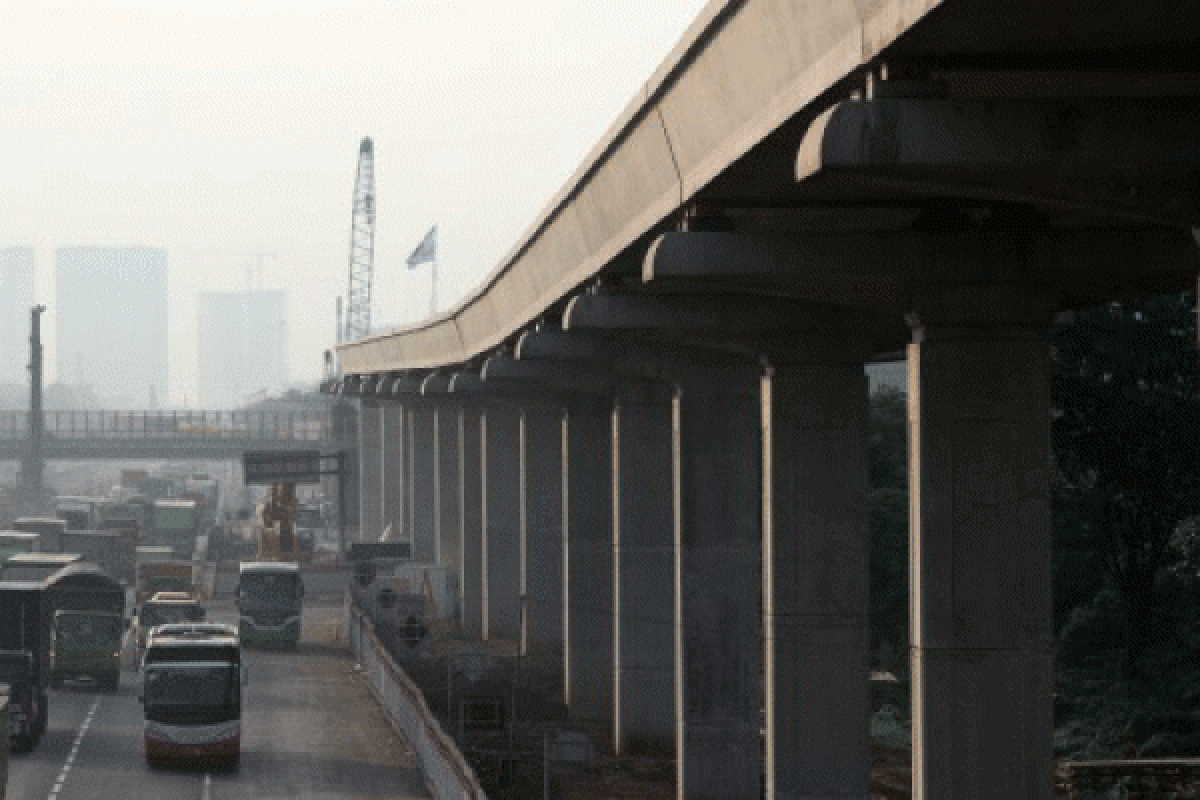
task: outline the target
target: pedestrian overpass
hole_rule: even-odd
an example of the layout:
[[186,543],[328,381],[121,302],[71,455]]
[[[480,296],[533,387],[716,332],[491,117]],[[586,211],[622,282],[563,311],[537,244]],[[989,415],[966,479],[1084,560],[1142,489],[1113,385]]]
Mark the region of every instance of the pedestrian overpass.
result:
[[[42,449],[44,458],[64,460],[104,459],[222,459],[239,458],[247,450],[311,450],[332,446],[336,439],[332,411],[326,409],[297,411],[250,410],[244,411],[140,411],[124,410],[43,412],[44,430]],[[30,411],[0,412],[0,459],[19,459],[27,453],[30,445]]]

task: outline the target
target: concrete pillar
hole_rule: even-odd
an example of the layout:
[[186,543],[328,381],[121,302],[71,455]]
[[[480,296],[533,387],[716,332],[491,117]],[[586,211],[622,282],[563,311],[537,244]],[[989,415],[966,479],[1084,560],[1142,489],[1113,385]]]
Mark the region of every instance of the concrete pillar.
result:
[[[843,362],[776,367],[762,381],[763,462],[764,678],[766,709],[765,769],[767,798],[868,798],[870,766],[867,745],[869,703],[868,620],[868,543],[863,509],[866,471],[867,388],[861,354],[848,354]],[[832,342],[812,350],[826,357],[845,349]]]
[[665,388],[643,385],[619,389],[613,420],[613,559],[615,604],[614,623],[614,743],[617,753],[672,758],[675,744],[674,655],[675,570],[677,558],[674,542],[672,479],[672,424],[671,395]]
[[610,454],[612,411],[609,401],[581,400],[573,402],[567,413],[565,453],[566,558],[564,647],[566,655],[564,666],[564,697],[573,718],[599,723],[605,731],[611,731],[612,699],[612,529],[611,458]]
[[403,405],[383,405],[381,418],[382,432],[382,455],[383,473],[382,488],[382,529],[391,526],[391,541],[398,541],[406,538],[407,511],[406,507],[407,493],[405,489],[407,480],[406,411]]
[[918,800],[975,800],[1052,797],[1051,531],[1048,298],[1012,287],[964,288],[915,300],[914,341],[909,347],[910,517],[914,797]]
[[530,408],[524,411],[522,418],[522,458],[523,490],[522,525],[526,556],[526,650],[557,665],[562,662],[563,621],[562,565],[563,557],[562,410]]
[[461,559],[461,615],[463,631],[470,636],[481,639],[483,602],[482,595],[482,536],[480,460],[480,411],[472,406],[462,406],[458,413],[458,513]]
[[458,481],[459,477],[458,458],[458,407],[442,405],[435,408],[436,454],[435,492],[437,512],[435,530],[439,553],[439,564],[451,568],[458,577],[461,590],[460,534],[458,498],[459,494]]
[[420,563],[436,563],[437,549],[434,526],[436,512],[434,492],[435,460],[435,413],[430,405],[413,405],[408,412],[408,425],[410,445],[410,529],[413,545],[413,559]]
[[381,407],[378,400],[363,397],[359,402],[359,439],[358,443],[359,463],[359,541],[376,541],[382,530],[382,466]]
[[756,798],[760,796],[762,703],[760,625],[761,579],[761,436],[758,375],[754,371],[732,368],[688,371],[680,375],[672,406],[675,455],[673,475],[676,510],[674,541],[681,560],[676,566],[675,628],[677,795],[682,800]]
[[521,538],[520,513],[521,494],[520,477],[520,410],[496,405],[486,407],[481,415],[481,479],[483,554],[483,639],[516,639],[520,638],[521,586],[524,557]]

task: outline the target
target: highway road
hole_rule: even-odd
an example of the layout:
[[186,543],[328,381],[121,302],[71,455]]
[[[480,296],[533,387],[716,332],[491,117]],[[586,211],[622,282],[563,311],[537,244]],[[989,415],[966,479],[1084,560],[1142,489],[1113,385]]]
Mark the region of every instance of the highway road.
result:
[[[11,756],[7,796],[11,800],[90,800],[171,798],[205,800],[232,798],[429,798],[411,750],[392,730],[346,653],[332,644],[334,625],[341,615],[341,606],[306,607],[303,639],[296,652],[245,650],[250,679],[244,695],[242,754],[240,767],[230,772],[193,765],[170,768],[148,768],[141,749],[141,707],[138,702],[137,673],[127,669],[117,694],[98,693],[82,687],[52,692],[49,730],[34,753]],[[209,618],[232,623],[237,617],[227,605],[210,610]]]

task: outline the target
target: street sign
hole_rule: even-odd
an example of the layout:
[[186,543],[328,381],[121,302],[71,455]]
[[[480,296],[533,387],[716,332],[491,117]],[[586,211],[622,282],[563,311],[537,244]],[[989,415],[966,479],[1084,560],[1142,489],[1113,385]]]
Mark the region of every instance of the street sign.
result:
[[319,451],[259,451],[245,452],[243,456],[244,485],[266,485],[283,482],[300,483],[319,483],[322,473],[321,465],[322,459]]

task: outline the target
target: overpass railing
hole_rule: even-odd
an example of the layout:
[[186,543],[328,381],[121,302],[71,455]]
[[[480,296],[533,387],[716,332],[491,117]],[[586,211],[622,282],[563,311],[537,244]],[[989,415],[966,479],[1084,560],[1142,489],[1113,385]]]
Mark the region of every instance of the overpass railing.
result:
[[[328,439],[331,433],[330,415],[323,411],[43,411],[44,432],[48,439],[60,441],[129,440],[214,442],[247,440],[319,443]],[[28,440],[29,435],[29,411],[0,412],[0,441]]]
[[376,636],[372,622],[353,605],[347,594],[346,609],[351,649],[365,676],[371,691],[392,723],[405,737],[416,754],[430,792],[436,800],[488,800],[474,772],[428,707],[422,692],[396,663]]

